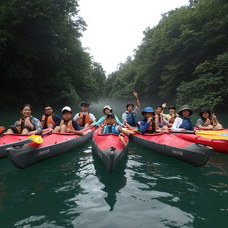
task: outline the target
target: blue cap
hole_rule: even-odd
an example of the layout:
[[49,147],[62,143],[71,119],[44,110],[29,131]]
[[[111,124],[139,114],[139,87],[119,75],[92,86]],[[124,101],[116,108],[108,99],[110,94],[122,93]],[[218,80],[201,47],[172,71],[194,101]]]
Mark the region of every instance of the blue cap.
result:
[[142,115],[144,115],[146,113],[150,112],[155,113],[153,108],[151,107],[145,107],[143,111],[142,110]]

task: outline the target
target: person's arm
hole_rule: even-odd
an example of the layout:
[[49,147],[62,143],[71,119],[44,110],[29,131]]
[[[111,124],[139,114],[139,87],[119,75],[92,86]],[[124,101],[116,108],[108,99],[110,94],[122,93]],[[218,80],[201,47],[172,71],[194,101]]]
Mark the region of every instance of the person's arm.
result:
[[74,116],[73,121],[76,121],[79,117],[79,113],[78,113]]
[[141,121],[140,124],[140,132],[143,133],[147,132],[148,126],[149,128],[149,123],[146,121]]
[[42,134],[43,130],[41,123],[37,118],[33,117],[31,117],[31,123],[35,126],[35,130],[30,132],[29,131],[29,135],[36,134]]
[[125,111],[122,115],[122,121],[123,123],[127,123],[127,115]]
[[67,129],[67,132],[69,132],[79,135],[83,135],[83,132],[79,130],[81,130],[81,129],[77,122],[73,121],[72,120],[72,124],[74,129]]
[[121,126],[122,128],[124,126],[123,123],[122,124],[116,115],[115,116],[115,117],[117,124]]
[[101,117],[97,122],[90,124],[93,126],[98,126],[99,125],[105,120],[106,116]]
[[61,121],[61,117],[55,114],[53,115],[53,119],[55,123],[59,121]]
[[91,113],[89,113],[90,118],[93,124],[94,122],[95,124],[96,120],[95,116]]
[[178,117],[177,117],[174,122],[172,126],[171,130],[178,131],[184,130],[178,127],[182,124],[183,121],[182,118]]
[[140,107],[140,103],[138,95],[139,94],[135,91],[133,91],[133,94],[135,98],[135,103],[136,107],[140,108],[138,107]]

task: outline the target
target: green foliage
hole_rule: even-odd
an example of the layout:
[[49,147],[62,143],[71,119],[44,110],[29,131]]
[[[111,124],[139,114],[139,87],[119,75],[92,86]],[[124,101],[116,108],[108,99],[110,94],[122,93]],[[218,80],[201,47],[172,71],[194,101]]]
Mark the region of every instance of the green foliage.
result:
[[[144,32],[144,38],[142,43],[135,52],[134,59],[123,64],[124,66],[110,76],[115,91],[111,90],[113,95],[120,97],[126,96],[126,89],[131,88],[136,88],[139,93],[146,99],[150,99],[159,95],[161,99],[167,102],[190,103],[195,107],[199,107],[205,105],[212,107],[227,101],[227,89],[221,80],[226,81],[225,73],[221,73],[221,64],[225,65],[222,55],[227,52],[228,42],[227,32],[228,30],[228,2],[225,0],[190,0],[188,6],[173,10],[162,15],[162,19],[156,27],[152,28],[147,28]],[[131,74],[131,80],[128,79]],[[205,96],[201,94],[204,91]],[[125,89],[121,88],[125,85]]]
[[6,94],[0,102],[1,105],[21,105],[23,102],[41,105],[45,103],[65,105],[63,103],[74,104],[91,97],[96,100],[99,96],[99,91],[94,92],[93,64],[90,55],[83,50],[79,39],[85,29],[86,25],[82,18],[78,17],[78,0],[41,0],[37,1],[25,0],[9,0],[0,2],[0,68],[1,72],[0,87],[2,94]]

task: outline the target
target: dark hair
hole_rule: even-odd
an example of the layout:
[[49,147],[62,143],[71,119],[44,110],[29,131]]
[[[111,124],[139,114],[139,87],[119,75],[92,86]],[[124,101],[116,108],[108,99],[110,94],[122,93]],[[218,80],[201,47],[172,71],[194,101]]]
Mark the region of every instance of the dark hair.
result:
[[163,108],[160,104],[158,107],[157,105],[155,109],[160,108],[163,110]]
[[169,105],[168,110],[172,109],[176,110],[176,107],[174,106],[170,106]]
[[24,108],[28,106],[32,111],[32,106],[29,104],[23,104],[25,105],[21,106],[21,110],[22,112]]
[[129,102],[126,106],[127,109],[130,105],[131,106],[134,108],[134,104],[130,103]]

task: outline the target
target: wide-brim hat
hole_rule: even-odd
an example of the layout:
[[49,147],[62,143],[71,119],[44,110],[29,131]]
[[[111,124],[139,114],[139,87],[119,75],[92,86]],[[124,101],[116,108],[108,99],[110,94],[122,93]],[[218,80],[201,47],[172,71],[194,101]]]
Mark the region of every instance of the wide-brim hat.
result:
[[183,105],[182,108],[181,106],[177,112],[181,117],[182,115],[182,111],[187,110],[189,110],[190,113],[189,116],[193,114],[193,110],[191,109],[189,105]]
[[147,113],[151,112],[155,114],[155,112],[153,108],[151,107],[145,107],[143,111],[142,110],[142,114],[143,116],[146,112]]
[[105,109],[111,110],[109,111],[112,112],[112,110],[111,106],[107,105],[103,107],[103,111],[104,113]]
[[209,113],[209,116],[211,116],[211,111],[207,108],[202,108],[200,111],[199,116],[203,117],[202,116],[202,114],[205,112]]

